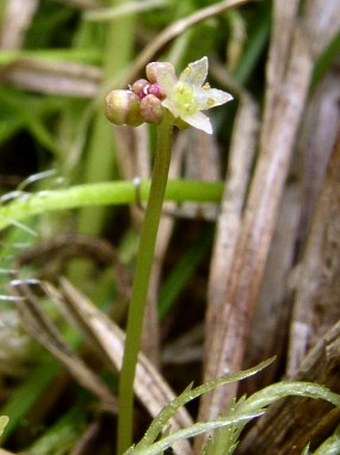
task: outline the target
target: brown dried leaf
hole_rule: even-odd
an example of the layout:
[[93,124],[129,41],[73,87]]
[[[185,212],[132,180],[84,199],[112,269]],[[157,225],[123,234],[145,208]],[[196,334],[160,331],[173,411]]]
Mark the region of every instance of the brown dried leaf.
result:
[[25,0],[24,2],[21,0],[7,0],[6,7],[2,24],[0,24],[1,29],[0,38],[0,49],[19,49],[23,42],[27,28],[29,27],[32,19],[39,4],[39,0]]
[[301,267],[291,330],[289,361],[288,370],[290,375],[294,374],[301,360],[308,350],[325,332],[332,325],[340,318],[340,183],[340,135],[329,164],[328,171],[315,213],[314,220]]
[[95,66],[87,64],[74,62],[45,60],[40,58],[19,58],[9,65],[1,68],[1,79],[22,88],[42,93],[48,93],[71,96],[90,98],[96,95],[99,89],[101,77],[101,70]]

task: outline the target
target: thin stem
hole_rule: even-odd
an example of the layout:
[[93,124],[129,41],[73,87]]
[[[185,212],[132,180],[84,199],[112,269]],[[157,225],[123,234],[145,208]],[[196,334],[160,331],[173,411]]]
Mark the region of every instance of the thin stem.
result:
[[[58,190],[41,191],[36,193],[19,193],[13,192],[13,198],[12,202],[8,202],[9,198],[6,199],[6,204],[4,205],[5,198],[0,198],[0,230],[15,223],[15,222],[26,219],[34,215],[44,214],[48,212],[71,209],[89,206],[112,205],[116,205],[136,203],[136,189],[132,181],[116,181],[112,182],[105,182],[94,184],[87,184],[74,186],[66,189]],[[223,190],[223,182],[192,181],[186,180],[169,181],[166,191],[166,196],[167,200],[177,202],[195,202],[202,203],[207,202],[216,203],[220,202]],[[142,202],[148,200],[150,185],[149,181],[145,181],[140,184],[139,198]]]
[[144,313],[155,246],[161,213],[167,182],[171,155],[172,133],[173,126],[165,119],[158,129],[158,141],[149,197],[144,220],[141,231],[139,251],[137,257],[136,268],[128,317],[125,347],[119,387],[118,447],[118,455],[123,454],[130,446],[132,442],[133,424],[133,386],[143,323]]

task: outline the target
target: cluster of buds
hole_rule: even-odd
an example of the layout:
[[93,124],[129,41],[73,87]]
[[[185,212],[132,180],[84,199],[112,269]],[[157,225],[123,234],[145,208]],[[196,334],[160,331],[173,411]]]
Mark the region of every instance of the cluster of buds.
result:
[[143,123],[158,124],[163,120],[163,109],[162,102],[165,98],[165,94],[160,85],[157,83],[153,68],[156,63],[150,63],[146,68],[146,75],[148,79],[139,79],[132,84],[127,90],[119,89],[113,90],[106,96],[105,114],[109,121],[117,125],[121,125],[138,126]]
[[130,86],[128,90],[113,90],[106,96],[105,116],[114,124],[121,125],[137,126],[145,122],[153,124],[158,124],[162,122],[165,108],[170,115],[171,121],[175,126],[186,127],[190,125],[212,135],[212,127],[209,118],[201,112],[223,104],[233,99],[229,93],[213,88],[205,81],[208,73],[208,60],[206,56],[186,66],[177,79],[172,63],[165,62],[151,62],[146,67],[146,79],[139,79]]

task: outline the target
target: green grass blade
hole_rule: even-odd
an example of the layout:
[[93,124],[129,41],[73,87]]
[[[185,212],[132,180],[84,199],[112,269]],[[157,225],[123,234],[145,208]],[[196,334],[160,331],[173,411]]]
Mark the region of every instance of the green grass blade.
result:
[[[133,182],[129,181],[117,181],[113,182],[107,182],[74,186],[67,189],[59,190],[41,191],[34,194],[27,193],[23,197],[19,197],[8,204],[4,206],[0,206],[0,230],[14,223],[29,217],[51,211],[63,210],[81,207],[95,206],[114,205],[133,203],[136,201],[136,190]],[[223,184],[214,182],[186,181],[177,180],[168,182],[166,193],[166,199],[179,202],[189,201],[194,202],[219,202],[223,189]],[[150,182],[143,182],[140,187],[140,196],[142,201],[147,200],[150,187]]]

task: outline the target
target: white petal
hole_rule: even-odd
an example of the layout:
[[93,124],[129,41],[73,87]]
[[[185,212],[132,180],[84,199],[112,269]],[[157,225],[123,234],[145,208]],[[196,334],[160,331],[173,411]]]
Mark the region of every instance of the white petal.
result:
[[228,93],[221,90],[202,87],[202,89],[196,91],[196,101],[198,102],[200,110],[206,110],[211,108],[217,106],[224,104],[234,98]]
[[158,65],[153,68],[153,70],[156,76],[156,80],[163,90],[167,97],[171,97],[172,93],[173,93],[173,89],[177,81],[177,78],[173,66],[166,63],[162,63],[161,61]]
[[192,126],[198,129],[202,130],[208,134],[212,134],[213,132],[210,120],[206,115],[201,112],[198,112],[190,116],[181,117],[183,120]]
[[180,81],[186,83],[184,84],[192,85],[197,87],[201,87],[204,83],[207,77],[208,71],[208,59],[206,56],[198,60],[189,64],[182,72],[179,78]]

